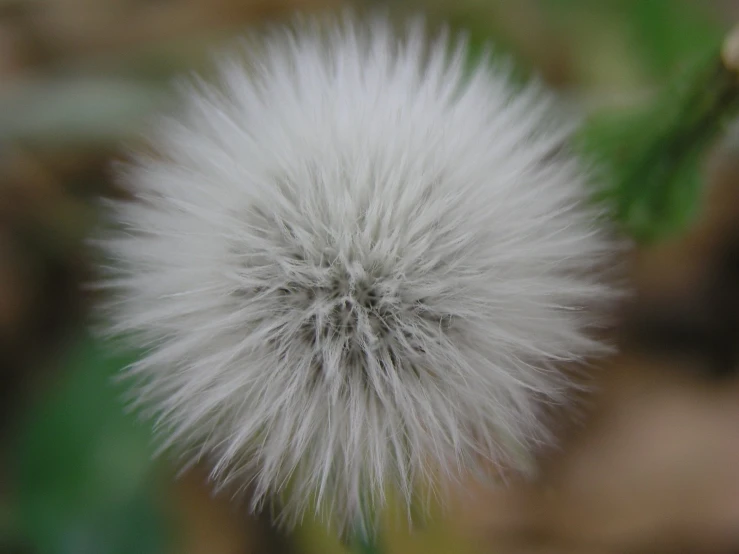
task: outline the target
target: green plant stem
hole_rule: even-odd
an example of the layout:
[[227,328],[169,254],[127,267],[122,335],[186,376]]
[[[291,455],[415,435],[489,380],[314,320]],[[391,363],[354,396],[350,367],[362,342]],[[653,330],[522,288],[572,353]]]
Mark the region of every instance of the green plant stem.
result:
[[[705,71],[698,74],[683,98],[678,96],[674,115],[668,118],[664,129],[655,135],[652,143],[633,160],[630,172],[625,174],[621,192],[620,217],[635,224],[635,231],[645,230],[636,234],[649,239],[649,222],[645,217],[666,217],[668,226],[672,201],[680,202],[682,198],[680,187],[681,171],[691,172],[699,166],[699,159],[723,128],[723,124],[736,110],[739,100],[739,78],[720,63],[713,63]],[[695,194],[685,190],[687,194],[686,201],[695,204]],[[659,102],[670,102],[670,97],[662,97]]]
[[606,168],[610,182],[602,196],[609,204],[617,221],[638,241],[645,242],[654,240],[684,227],[695,213],[701,191],[701,163],[707,149],[734,115],[739,113],[739,76],[735,70],[725,66],[717,49],[695,69],[685,73],[659,96],[650,106],[636,114],[615,114],[591,121],[584,129],[582,145]]

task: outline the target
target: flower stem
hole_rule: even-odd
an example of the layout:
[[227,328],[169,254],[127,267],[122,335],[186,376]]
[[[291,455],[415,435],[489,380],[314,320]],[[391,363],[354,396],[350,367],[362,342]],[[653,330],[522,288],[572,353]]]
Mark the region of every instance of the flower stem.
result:
[[717,48],[691,71],[685,73],[643,110],[632,114],[608,114],[587,124],[583,131],[583,146],[608,170],[610,185],[601,195],[611,206],[616,219],[635,239],[646,243],[685,226],[695,212],[701,193],[701,162],[707,149],[720,133],[731,117],[739,113],[739,71],[734,63],[736,34],[731,34],[722,50]]

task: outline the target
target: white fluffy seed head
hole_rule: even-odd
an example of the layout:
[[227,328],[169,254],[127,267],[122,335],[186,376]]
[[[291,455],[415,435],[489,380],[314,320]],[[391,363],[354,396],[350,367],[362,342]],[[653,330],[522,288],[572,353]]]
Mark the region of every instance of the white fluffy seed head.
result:
[[213,477],[221,484],[251,485],[256,507],[274,495],[281,496],[283,521],[294,524],[306,509],[329,514],[341,528],[356,521],[371,521],[392,486],[409,505],[418,490],[426,490],[440,474],[447,478],[497,465],[517,468],[523,452],[547,438],[539,407],[565,399],[569,384],[557,367],[604,351],[589,335],[594,308],[611,296],[598,271],[614,249],[588,202],[588,176],[583,166],[565,147],[572,124],[563,118],[549,95],[536,86],[514,87],[505,68],[485,60],[470,69],[465,45],[442,36],[427,42],[420,24],[397,32],[385,18],[368,23],[347,18],[328,22],[306,19],[248,42],[242,53],[222,59],[212,85],[197,81],[185,90],[178,115],[158,121],[150,138],[157,155],[136,157],[122,177],[134,199],[113,204],[112,216],[117,229],[99,241],[114,263],[102,285],[112,289],[112,332],[132,337],[147,353],[127,371],[138,379],[136,398],[154,414],[169,444],[214,461]]

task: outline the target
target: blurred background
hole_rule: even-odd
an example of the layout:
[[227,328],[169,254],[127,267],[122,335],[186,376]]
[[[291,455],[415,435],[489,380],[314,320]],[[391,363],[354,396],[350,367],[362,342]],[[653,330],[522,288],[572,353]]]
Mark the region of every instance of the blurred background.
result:
[[[92,299],[79,286],[89,278],[94,262],[82,242],[95,223],[97,198],[116,193],[110,166],[135,140],[147,117],[167,102],[172,76],[204,66],[208,48],[254,24],[289,16],[292,11],[335,9],[348,3],[341,0],[0,0],[0,554],[156,554],[341,553],[344,548],[311,520],[289,535],[271,528],[268,517],[251,517],[240,503],[209,493],[203,469],[195,468],[180,476],[168,460],[152,461],[150,430],[125,412],[111,378],[127,360],[113,356],[84,331]],[[623,353],[599,366],[593,378],[594,395],[562,420],[560,449],[541,454],[541,473],[533,483],[513,483],[496,493],[460,486],[447,506],[413,535],[390,514],[381,543],[388,553],[682,553],[739,554],[739,126],[706,152],[703,175],[705,193],[696,222],[680,236],[627,254],[627,262],[637,293],[620,316],[615,334]],[[474,46],[490,40],[559,90],[567,100],[590,111],[603,108],[626,111],[644,101],[739,20],[738,0],[394,0],[387,7],[418,12],[468,31]]]

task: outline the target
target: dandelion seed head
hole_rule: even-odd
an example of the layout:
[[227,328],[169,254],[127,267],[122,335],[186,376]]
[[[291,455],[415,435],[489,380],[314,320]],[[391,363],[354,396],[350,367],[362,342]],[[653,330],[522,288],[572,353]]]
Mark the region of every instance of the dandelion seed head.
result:
[[293,525],[307,509],[327,514],[340,526],[372,519],[392,486],[409,505],[417,491],[435,480],[496,466],[521,467],[520,454],[549,439],[539,406],[566,400],[570,384],[558,367],[605,351],[590,335],[600,305],[612,296],[599,271],[615,249],[588,200],[588,170],[565,146],[573,125],[542,86],[515,86],[505,65],[486,59],[470,68],[465,44],[444,35],[428,40],[420,24],[399,31],[384,18],[362,23],[352,17],[330,21],[306,18],[246,41],[239,52],[222,57],[213,82],[192,81],[183,90],[177,114],[160,119],[149,136],[156,155],[135,157],[121,177],[133,199],[113,203],[110,214],[116,228],[100,241],[112,268],[101,284],[111,290],[111,332],[129,337],[147,353],[126,371],[137,380],[134,396],[155,420],[166,441],[194,458],[212,459],[214,479],[222,485],[251,486],[255,506],[280,495],[283,521]]

